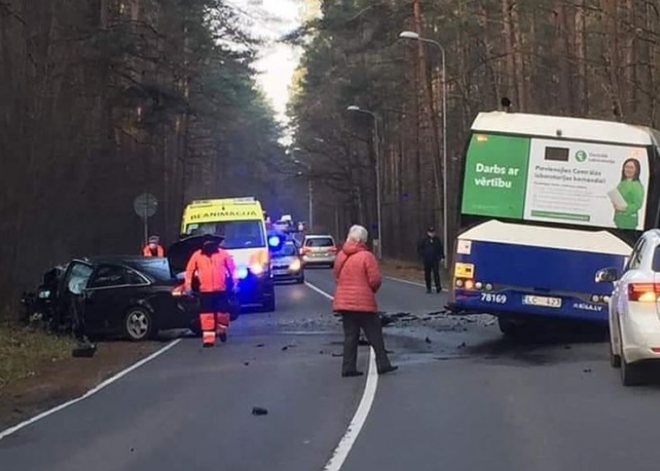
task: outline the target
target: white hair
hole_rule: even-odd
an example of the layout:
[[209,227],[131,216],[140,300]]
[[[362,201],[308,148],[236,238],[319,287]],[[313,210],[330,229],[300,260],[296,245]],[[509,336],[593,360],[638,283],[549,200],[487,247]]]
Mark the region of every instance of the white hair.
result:
[[350,229],[347,236],[347,240],[362,243],[366,243],[368,239],[368,232],[366,228],[360,225],[353,225]]

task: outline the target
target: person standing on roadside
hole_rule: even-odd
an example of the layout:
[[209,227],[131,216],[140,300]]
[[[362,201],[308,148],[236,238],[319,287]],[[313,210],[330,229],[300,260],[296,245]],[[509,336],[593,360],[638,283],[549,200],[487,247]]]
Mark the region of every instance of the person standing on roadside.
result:
[[165,253],[164,247],[160,243],[160,236],[152,236],[148,238],[148,242],[143,248],[143,257],[164,257]]
[[334,311],[342,316],[343,327],[345,336],[344,345],[342,376],[347,377],[361,376],[363,373],[357,370],[357,359],[360,331],[364,331],[367,339],[375,351],[378,374],[385,374],[395,371],[399,368],[391,365],[385,347],[381,322],[375,296],[381,285],[382,278],[377,258],[367,249],[368,232],[363,226],[355,225],[349,231],[346,242],[337,257],[334,267],[334,274],[337,284],[333,305]]
[[442,242],[437,236],[434,227],[429,227],[426,236],[418,243],[418,256],[422,259],[424,267],[426,287],[427,287],[427,293],[432,293],[432,277],[437,292],[441,293],[442,289],[441,285],[439,269],[440,263],[444,258],[444,250]]

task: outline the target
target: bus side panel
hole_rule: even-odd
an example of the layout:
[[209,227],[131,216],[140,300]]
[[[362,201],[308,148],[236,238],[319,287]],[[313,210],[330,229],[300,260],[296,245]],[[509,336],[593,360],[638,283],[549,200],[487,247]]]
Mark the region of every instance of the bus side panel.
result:
[[[454,288],[454,299],[456,307],[466,311],[548,316],[590,320],[607,320],[607,304],[590,302],[591,295],[611,295],[612,285],[598,284],[594,281],[595,273],[602,268],[613,267],[621,268],[624,263],[624,257],[616,255],[498,243],[472,241],[470,254],[458,254],[455,263],[473,265],[473,282],[481,282],[483,287],[490,283],[494,289],[490,292]],[[524,296],[529,294],[563,299],[560,308],[552,307],[531,306],[523,304]]]

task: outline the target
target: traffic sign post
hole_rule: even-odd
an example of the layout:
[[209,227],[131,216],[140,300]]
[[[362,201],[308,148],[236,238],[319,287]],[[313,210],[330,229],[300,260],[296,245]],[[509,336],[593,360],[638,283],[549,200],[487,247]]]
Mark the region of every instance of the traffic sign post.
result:
[[144,193],[135,198],[133,206],[135,213],[143,219],[144,227],[144,239],[145,245],[148,243],[149,231],[148,219],[156,214],[158,206],[158,200],[152,194]]

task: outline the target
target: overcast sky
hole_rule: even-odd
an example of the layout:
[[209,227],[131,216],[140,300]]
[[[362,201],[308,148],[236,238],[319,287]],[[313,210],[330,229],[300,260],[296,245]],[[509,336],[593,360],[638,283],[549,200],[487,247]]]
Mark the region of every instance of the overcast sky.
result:
[[227,0],[239,10],[240,14],[252,24],[252,31],[255,36],[265,39],[266,43],[260,54],[261,58],[256,65],[257,69],[260,73],[260,83],[267,95],[280,119],[284,121],[292,77],[299,61],[299,51],[293,48],[280,43],[279,40],[286,34],[299,26],[300,18],[300,11],[297,0]]

